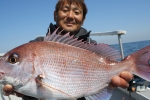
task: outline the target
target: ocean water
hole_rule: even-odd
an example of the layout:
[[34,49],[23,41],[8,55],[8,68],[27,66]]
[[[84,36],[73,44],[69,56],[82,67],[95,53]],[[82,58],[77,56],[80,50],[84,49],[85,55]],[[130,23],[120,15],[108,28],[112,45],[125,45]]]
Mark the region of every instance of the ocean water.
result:
[[[139,41],[135,42],[123,43],[124,57],[125,57],[143,48],[149,45],[150,45],[150,40],[147,40],[143,41]],[[135,80],[138,85],[142,85],[146,83],[143,82],[146,82],[144,79],[137,77],[136,76]],[[117,49],[120,50],[120,48],[119,44],[113,44],[115,45],[111,45],[113,46]],[[150,89],[150,82],[147,84],[149,84],[148,86]]]
[[[146,40],[144,41],[139,41],[135,42],[123,43],[124,56],[126,57],[127,56],[145,47],[149,45],[150,45],[150,40]],[[115,44],[113,45],[116,49],[120,50],[119,44]]]

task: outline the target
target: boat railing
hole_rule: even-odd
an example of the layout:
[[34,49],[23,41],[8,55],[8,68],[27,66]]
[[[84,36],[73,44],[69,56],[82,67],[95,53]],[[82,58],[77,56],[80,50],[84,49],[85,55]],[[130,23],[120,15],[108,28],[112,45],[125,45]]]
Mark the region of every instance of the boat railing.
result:
[[110,36],[115,35],[119,36],[118,37],[118,41],[120,48],[121,58],[124,59],[124,55],[122,43],[121,39],[121,35],[125,35],[126,33],[126,31],[120,30],[118,31],[104,32],[99,32],[91,33],[90,36],[101,36],[112,35]]

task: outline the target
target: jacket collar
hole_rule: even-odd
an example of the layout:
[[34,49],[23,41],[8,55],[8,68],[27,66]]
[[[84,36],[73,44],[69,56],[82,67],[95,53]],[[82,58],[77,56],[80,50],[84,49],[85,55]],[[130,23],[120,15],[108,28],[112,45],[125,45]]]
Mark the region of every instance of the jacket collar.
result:
[[[87,32],[87,30],[85,28],[81,27],[77,33],[76,33],[74,37],[77,38],[79,39],[77,40],[83,39],[83,41],[86,41],[89,36],[91,31]],[[50,29],[51,34],[52,33],[56,30],[57,26],[52,24],[53,23],[50,23],[49,27]],[[49,28],[47,32],[48,34],[49,30]],[[57,34],[59,32],[58,30]]]

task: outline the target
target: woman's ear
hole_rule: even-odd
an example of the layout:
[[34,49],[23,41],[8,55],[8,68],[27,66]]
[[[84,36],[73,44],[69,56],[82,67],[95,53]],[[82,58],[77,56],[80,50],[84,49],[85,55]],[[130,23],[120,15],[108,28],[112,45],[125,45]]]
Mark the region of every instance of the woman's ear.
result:
[[57,19],[57,13],[58,12],[54,11],[54,19],[55,23]]

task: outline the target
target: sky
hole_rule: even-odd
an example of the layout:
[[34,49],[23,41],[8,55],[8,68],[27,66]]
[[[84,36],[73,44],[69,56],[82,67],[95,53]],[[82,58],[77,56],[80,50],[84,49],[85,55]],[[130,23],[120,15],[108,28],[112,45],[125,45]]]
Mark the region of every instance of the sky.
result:
[[[122,30],[126,31],[126,35],[122,35],[121,39],[123,43],[130,42],[139,41],[150,40],[150,0],[85,0],[85,2],[88,8],[88,12],[86,18],[82,27],[86,28],[88,31],[92,30],[92,33],[97,32],[104,32]],[[29,42],[29,41],[34,39],[39,36],[43,36],[46,34],[49,24],[51,23],[55,24],[53,17],[53,13],[55,9],[55,5],[57,2],[57,0],[0,0],[0,53],[4,53],[22,44]],[[114,44],[118,43],[118,40],[117,36],[92,36],[91,38],[95,40],[99,43]]]

